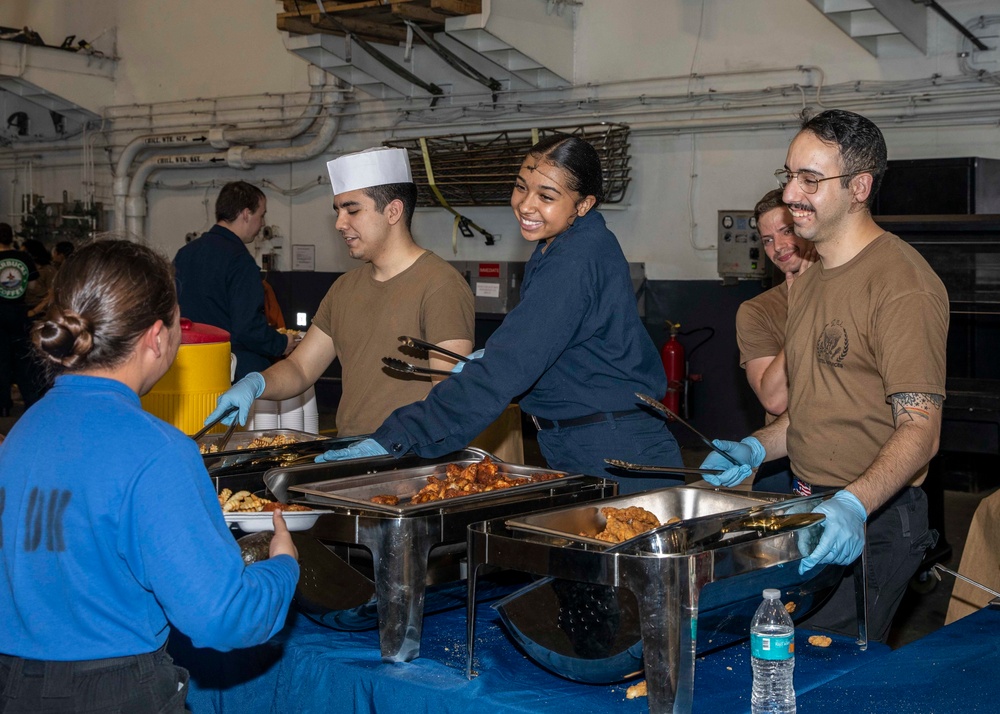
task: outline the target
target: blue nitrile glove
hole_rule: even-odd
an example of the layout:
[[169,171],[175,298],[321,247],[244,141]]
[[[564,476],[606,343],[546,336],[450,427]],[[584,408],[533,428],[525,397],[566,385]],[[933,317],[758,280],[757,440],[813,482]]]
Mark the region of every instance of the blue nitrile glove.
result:
[[812,512],[825,514],[823,534],[816,547],[810,555],[800,561],[799,575],[819,564],[849,565],[861,555],[865,542],[865,524],[867,517],[866,509],[853,493],[846,490],[842,490],[818,506]]
[[760,442],[754,436],[749,436],[738,442],[732,442],[724,440],[713,440],[713,445],[734,457],[741,465],[737,467],[719,453],[712,451],[701,464],[701,468],[722,470],[720,474],[704,474],[704,480],[714,486],[732,487],[738,484],[751,475],[753,469],[757,468],[763,461],[766,455],[766,451]]
[[[483,357],[485,350],[481,349],[475,351],[467,356],[467,359],[471,360],[478,359]],[[457,373],[461,372],[466,362],[459,361],[451,370],[452,373]]]
[[245,425],[251,408],[255,400],[261,396],[265,388],[265,380],[259,372],[251,372],[219,397],[216,409],[205,419],[205,424],[207,424],[232,407],[238,407],[238,412],[228,416],[222,420],[222,424],[231,425],[234,418],[238,418],[240,426]]
[[320,463],[325,462],[347,460],[388,455],[388,453],[379,443],[374,440],[369,438],[345,448],[330,450],[316,457],[315,462]]

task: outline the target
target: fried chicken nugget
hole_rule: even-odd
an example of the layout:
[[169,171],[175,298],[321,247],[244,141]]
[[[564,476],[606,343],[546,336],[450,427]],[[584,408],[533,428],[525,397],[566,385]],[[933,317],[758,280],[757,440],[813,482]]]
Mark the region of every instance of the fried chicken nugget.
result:
[[657,517],[645,509],[633,505],[625,508],[603,507],[600,512],[606,517],[606,525],[604,530],[595,536],[599,540],[616,543],[622,542],[661,525]]

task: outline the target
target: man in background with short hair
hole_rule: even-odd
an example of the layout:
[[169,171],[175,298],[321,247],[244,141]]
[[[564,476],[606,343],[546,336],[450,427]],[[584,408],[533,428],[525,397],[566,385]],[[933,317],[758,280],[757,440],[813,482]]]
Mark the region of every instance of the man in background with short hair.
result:
[[266,198],[260,189],[244,181],[226,183],[220,192],[215,208],[217,222],[210,230],[181,248],[174,259],[179,303],[182,317],[229,331],[232,352],[236,357],[235,379],[239,379],[251,372],[264,370],[275,360],[290,353],[295,346],[294,335],[281,333],[267,324],[264,308],[264,292],[260,270],[247,246],[254,241],[264,224],[267,206]]
[[12,384],[17,383],[26,407],[30,406],[40,395],[35,393],[32,376],[28,368],[28,362],[32,357],[28,336],[27,307],[25,297],[29,288],[34,286],[39,276],[36,264],[28,253],[14,248],[14,235],[12,227],[6,223],[0,223],[0,416],[9,417],[13,405],[11,390]]
[[807,241],[796,236],[791,214],[782,199],[782,189],[776,189],[767,193],[755,206],[754,215],[761,243],[767,256],[784,277],[779,285],[741,304],[736,315],[737,340],[740,351],[740,366],[746,370],[747,380],[767,413],[766,422],[770,423],[787,408],[788,388],[784,354],[785,328],[790,287],[797,277],[817,260],[816,250]]

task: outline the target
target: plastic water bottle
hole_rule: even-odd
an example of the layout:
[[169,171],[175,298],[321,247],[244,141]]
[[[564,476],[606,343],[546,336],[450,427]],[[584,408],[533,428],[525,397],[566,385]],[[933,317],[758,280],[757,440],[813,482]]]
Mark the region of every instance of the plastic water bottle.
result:
[[753,674],[751,701],[751,714],[795,714],[796,702],[793,680],[794,660],[794,623],[780,600],[780,591],[776,589],[764,589],[763,594],[764,600],[758,608],[751,624],[751,658]]

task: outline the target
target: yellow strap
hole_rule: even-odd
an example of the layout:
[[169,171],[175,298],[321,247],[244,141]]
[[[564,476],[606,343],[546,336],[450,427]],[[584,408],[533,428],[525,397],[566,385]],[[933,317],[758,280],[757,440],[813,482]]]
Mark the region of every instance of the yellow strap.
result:
[[539,142],[539,132],[537,128],[532,128],[531,132],[532,142],[532,146]]
[[453,251],[457,256],[457,235],[460,222],[464,220],[469,226],[486,236],[487,232],[469,219],[463,216],[450,206],[436,185],[430,158],[426,139],[422,136],[419,141],[426,173],[428,178],[428,182],[430,187],[441,205],[455,216],[453,228]]
[[442,206],[456,215],[458,215],[449,205],[441,193],[436,184],[430,159],[427,143],[425,138],[421,137],[420,142],[423,160],[428,179],[429,184],[433,192]]

